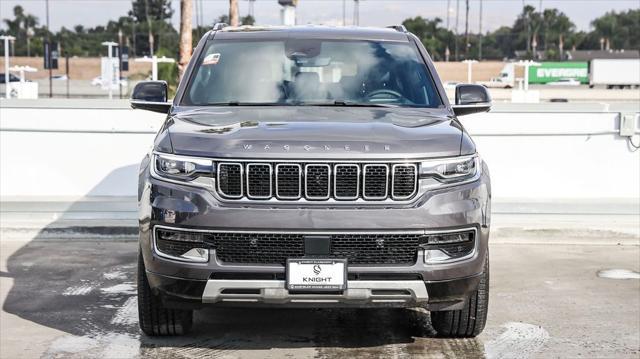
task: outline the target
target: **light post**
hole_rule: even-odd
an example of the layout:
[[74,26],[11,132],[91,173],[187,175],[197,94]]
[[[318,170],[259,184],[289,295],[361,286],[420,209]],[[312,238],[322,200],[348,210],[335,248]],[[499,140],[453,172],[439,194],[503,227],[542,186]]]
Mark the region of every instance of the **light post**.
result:
[[9,67],[9,41],[15,41],[15,37],[11,36],[0,36],[0,39],[4,41],[4,58],[5,56],[4,62],[5,70],[4,68],[5,80],[5,96],[7,99],[10,98],[10,91],[9,84],[10,80]]
[[165,56],[158,58],[157,56],[149,57],[146,56],[142,58],[138,58],[133,61],[138,62],[147,62],[152,64],[152,80],[156,81],[158,78],[158,63],[174,63],[175,59],[165,57]]
[[534,67],[541,66],[541,64],[540,63],[529,60],[525,61],[520,61],[515,65],[524,67],[524,80],[523,78],[524,84],[524,92],[528,91],[529,85],[529,75],[528,77],[530,67]]
[[[114,67],[112,59],[112,50],[114,46],[117,46],[117,43],[113,42],[103,42],[102,45],[107,46],[108,52],[108,70],[107,74],[108,80],[102,77],[102,83],[104,84],[108,81],[109,100],[113,98],[113,89],[112,87],[113,83],[114,71]],[[120,81],[119,77],[116,81]]]
[[26,34],[27,38],[27,56],[30,57],[30,40],[35,34],[34,28],[30,27],[27,30]]
[[467,65],[467,83],[472,83],[472,66],[473,64],[479,62],[476,60],[470,59],[472,60],[465,60],[461,62],[468,64]]

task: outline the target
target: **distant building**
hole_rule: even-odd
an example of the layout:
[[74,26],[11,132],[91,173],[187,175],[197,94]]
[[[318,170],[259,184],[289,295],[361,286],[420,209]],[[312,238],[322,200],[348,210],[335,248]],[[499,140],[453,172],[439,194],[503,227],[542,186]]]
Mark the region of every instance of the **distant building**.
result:
[[593,59],[631,59],[640,58],[640,50],[572,50],[565,50],[565,60],[578,61],[589,61]]

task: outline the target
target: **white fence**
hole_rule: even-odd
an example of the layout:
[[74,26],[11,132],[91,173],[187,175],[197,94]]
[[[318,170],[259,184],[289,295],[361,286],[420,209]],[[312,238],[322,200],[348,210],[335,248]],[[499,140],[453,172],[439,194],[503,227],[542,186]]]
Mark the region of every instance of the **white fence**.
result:
[[[0,197],[7,198],[37,197],[74,199],[90,196],[135,196],[137,192],[137,173],[139,161],[150,148],[156,132],[164,120],[164,115],[143,111],[134,111],[126,108],[126,103],[116,102],[117,106],[100,101],[61,101],[61,105],[45,107],[28,107],[10,102],[0,102]],[[640,197],[640,150],[633,151],[626,138],[618,136],[620,114],[615,112],[570,113],[566,112],[515,112],[511,106],[508,112],[492,112],[463,118],[463,123],[474,139],[481,154],[490,166],[495,200],[515,199],[519,201],[608,200],[638,201]],[[636,135],[636,144],[640,141]]]

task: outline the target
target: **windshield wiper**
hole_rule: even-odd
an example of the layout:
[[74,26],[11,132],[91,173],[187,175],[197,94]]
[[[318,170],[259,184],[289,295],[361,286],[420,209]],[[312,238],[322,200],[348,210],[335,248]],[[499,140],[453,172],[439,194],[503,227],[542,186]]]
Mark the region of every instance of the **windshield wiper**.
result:
[[390,104],[368,103],[362,103],[340,100],[336,100],[332,103],[323,103],[319,105],[322,106],[334,106],[357,107],[382,107],[387,108],[397,107],[399,106]]
[[205,105],[210,106],[289,106],[289,104],[285,103],[262,102],[244,102],[234,101],[230,101],[228,102],[208,103]]

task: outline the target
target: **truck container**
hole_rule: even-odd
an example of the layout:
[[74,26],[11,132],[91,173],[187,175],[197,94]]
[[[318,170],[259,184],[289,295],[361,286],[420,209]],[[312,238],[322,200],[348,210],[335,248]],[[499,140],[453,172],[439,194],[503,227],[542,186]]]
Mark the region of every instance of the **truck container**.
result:
[[640,86],[640,59],[593,59],[590,63],[589,82],[590,88],[597,85],[604,86],[608,88],[615,88],[636,87]]
[[588,68],[588,62],[543,62],[538,66],[529,67],[529,73],[528,75],[530,84],[545,84],[570,79],[578,81],[583,84],[589,83]]

